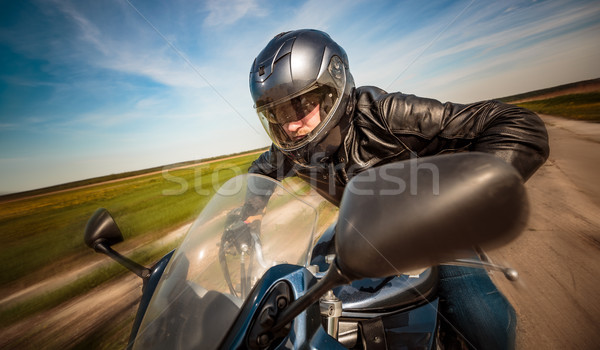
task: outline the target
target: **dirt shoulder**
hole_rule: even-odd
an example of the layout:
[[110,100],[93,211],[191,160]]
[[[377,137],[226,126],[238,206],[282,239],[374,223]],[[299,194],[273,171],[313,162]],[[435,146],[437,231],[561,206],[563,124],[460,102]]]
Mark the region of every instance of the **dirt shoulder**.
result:
[[[122,343],[127,339],[141,294],[142,281],[139,277],[128,273],[122,277],[99,286],[84,294],[49,310],[38,313],[0,329],[0,348],[5,349],[12,348],[29,349],[48,348],[65,349],[73,347],[77,342],[94,342],[92,335],[102,332],[107,333],[106,329],[113,329],[112,334],[105,334],[114,340],[107,342]],[[22,301],[36,298],[65,286],[103,266],[112,262],[109,258],[99,254],[95,255],[90,249],[89,254],[94,259],[69,271],[40,281],[35,284],[11,294],[0,301],[0,308]],[[183,237],[192,223],[187,223],[148,245],[149,247],[165,245]],[[120,252],[125,255],[129,255],[133,249],[131,248]],[[98,339],[96,341],[106,344],[106,340]]]
[[[3,297],[0,301],[0,308],[12,303],[34,298],[53,291],[71,283],[77,279],[90,273],[94,270],[112,263],[112,260],[103,255],[95,254],[90,249],[89,254],[90,259],[84,259],[88,263],[74,265],[75,267],[68,271],[58,275],[51,276],[27,287],[14,291]],[[183,237],[192,223],[186,223],[157,240],[147,244],[148,248],[164,245]],[[118,251],[127,257],[134,250],[140,248],[142,244],[140,239],[133,239],[128,242],[129,249]]]

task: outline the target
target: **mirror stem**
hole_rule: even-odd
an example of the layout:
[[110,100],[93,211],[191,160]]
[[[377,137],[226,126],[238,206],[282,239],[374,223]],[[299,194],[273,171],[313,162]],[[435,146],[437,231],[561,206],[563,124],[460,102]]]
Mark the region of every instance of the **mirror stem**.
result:
[[440,265],[458,266],[478,268],[486,268],[492,270],[500,271],[504,274],[505,278],[513,282],[518,280],[518,273],[515,269],[495,264],[485,261],[470,259],[456,259],[449,262],[441,263]]
[[323,295],[333,288],[340,285],[349,283],[350,281],[339,269],[336,261],[333,261],[327,271],[326,275],[303,295],[292,303],[280,313],[272,329],[275,332],[281,329],[289,323],[309,306],[319,300],[322,295]]
[[151,270],[133,261],[117,252],[103,242],[101,242],[94,245],[94,251],[105,254],[125,267],[141,278],[145,281],[151,276]]

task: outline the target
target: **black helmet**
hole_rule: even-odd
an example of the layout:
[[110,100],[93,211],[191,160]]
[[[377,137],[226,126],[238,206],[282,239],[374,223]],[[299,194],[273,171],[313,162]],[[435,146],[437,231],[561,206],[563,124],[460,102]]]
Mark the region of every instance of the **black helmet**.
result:
[[341,145],[349,124],[349,115],[352,109],[349,103],[354,89],[354,82],[349,70],[347,55],[344,50],[325,33],[317,30],[298,30],[279,34],[272,39],[256,58],[250,71],[250,89],[257,113],[265,129],[276,146],[298,163],[303,164],[318,162],[329,157]]

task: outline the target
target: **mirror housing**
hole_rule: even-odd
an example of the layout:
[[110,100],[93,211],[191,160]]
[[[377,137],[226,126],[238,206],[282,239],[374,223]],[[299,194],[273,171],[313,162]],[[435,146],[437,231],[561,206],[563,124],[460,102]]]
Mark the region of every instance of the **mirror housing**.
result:
[[517,237],[524,227],[528,218],[528,202],[522,178],[513,167],[501,159],[489,154],[470,152],[413,159],[369,169],[355,176],[347,185],[342,198],[336,230],[336,263],[342,274],[351,280],[369,277],[384,277],[400,274],[407,270],[429,266],[463,256],[466,250],[478,246],[488,249],[504,244]]
[[122,234],[115,221],[108,211],[103,208],[98,208],[87,222],[84,234],[84,241],[87,246],[99,253],[105,254],[125,267],[144,280],[144,284],[148,280],[151,274],[150,270],[113,250],[111,246],[124,240]]
[[106,208],[98,208],[88,221],[85,228],[84,239],[85,244],[90,248],[96,250],[96,244],[103,243],[110,246],[123,241],[123,236],[115,221]]

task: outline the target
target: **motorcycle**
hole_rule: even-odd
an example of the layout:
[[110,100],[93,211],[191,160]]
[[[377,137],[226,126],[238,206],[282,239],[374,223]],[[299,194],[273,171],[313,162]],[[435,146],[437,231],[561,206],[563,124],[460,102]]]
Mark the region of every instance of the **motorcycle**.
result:
[[[192,225],[181,244],[148,269],[114,251],[111,246],[123,240],[120,230],[108,212],[101,208],[88,220],[83,241],[90,247],[115,259],[144,280],[143,292],[128,345],[132,349],[231,349],[346,348],[365,349],[410,348],[428,349],[445,348],[440,333],[439,298],[436,293],[438,264],[444,263],[500,269],[512,280],[516,276],[514,271],[483,261],[464,259],[465,253],[474,247],[490,249],[514,239],[522,231],[528,216],[528,203],[522,179],[511,166],[490,155],[475,153],[462,153],[414,159],[373,168],[355,176],[345,188],[337,218],[322,234],[317,234],[319,207],[268,177],[250,174],[238,176],[223,184]],[[240,214],[244,204],[253,200],[262,201],[265,208],[251,218]]]

